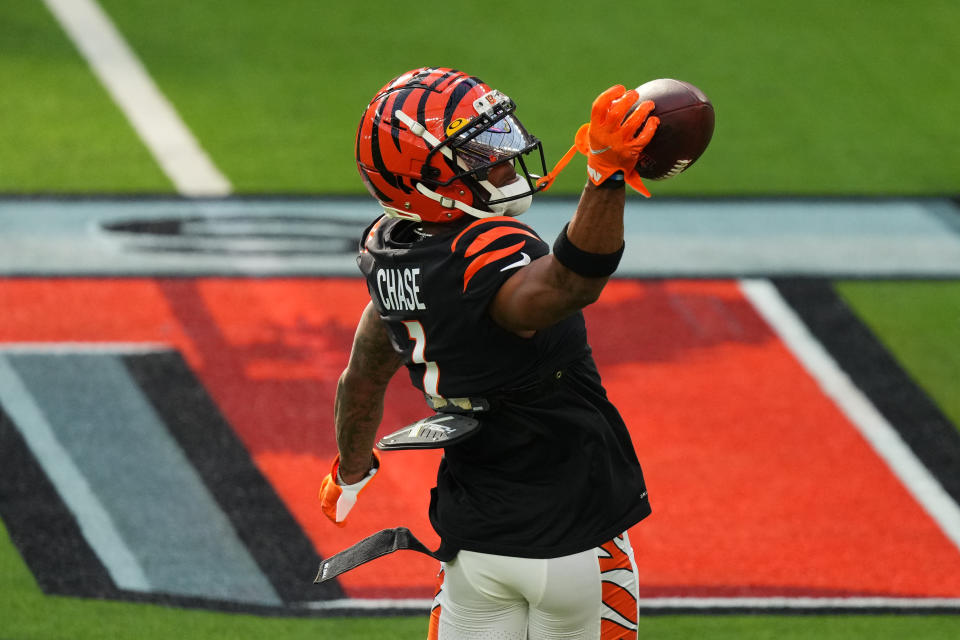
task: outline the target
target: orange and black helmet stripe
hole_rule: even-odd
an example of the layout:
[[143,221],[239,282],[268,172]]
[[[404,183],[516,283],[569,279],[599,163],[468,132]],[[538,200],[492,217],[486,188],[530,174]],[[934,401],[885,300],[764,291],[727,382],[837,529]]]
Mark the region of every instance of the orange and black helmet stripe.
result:
[[[480,184],[463,176],[465,169],[453,158],[438,152],[421,136],[409,131],[395,113],[402,111],[427,128],[440,142],[448,138],[447,127],[458,118],[470,119],[477,114],[472,108],[473,101],[492,90],[479,79],[454,69],[430,67],[417,70],[398,76],[382,88],[367,107],[357,132],[355,155],[362,178],[373,196],[397,211],[409,211],[427,220],[446,221],[458,218],[464,213],[432,194],[424,194],[417,189],[419,181],[431,190],[445,188],[447,192],[438,192],[445,197],[454,197],[468,206],[479,206],[490,196]],[[459,178],[456,187],[450,185]]]

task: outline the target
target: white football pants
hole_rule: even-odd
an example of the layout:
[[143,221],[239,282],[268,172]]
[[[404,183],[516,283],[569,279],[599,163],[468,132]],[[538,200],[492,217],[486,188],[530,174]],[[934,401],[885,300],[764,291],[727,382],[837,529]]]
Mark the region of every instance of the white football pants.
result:
[[439,587],[431,615],[428,640],[619,640],[637,637],[637,586],[634,556],[626,533],[600,547],[572,555],[548,559],[529,559],[461,551],[452,561],[443,564],[438,581]]

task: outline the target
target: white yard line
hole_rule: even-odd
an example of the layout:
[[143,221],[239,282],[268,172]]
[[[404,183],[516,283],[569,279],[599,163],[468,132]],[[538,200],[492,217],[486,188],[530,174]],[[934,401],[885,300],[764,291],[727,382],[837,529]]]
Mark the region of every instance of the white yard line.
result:
[[348,598],[319,601],[313,601],[298,603],[301,607],[314,610],[334,611],[353,610],[381,610],[392,609],[428,612],[433,604],[433,599],[378,599]]
[[43,0],[70,37],[179,192],[188,196],[221,196],[232,192],[231,184],[212,162],[121,35],[95,0]]
[[0,357],[7,353],[18,354],[70,355],[79,354],[106,354],[133,355],[158,353],[175,351],[175,347],[168,344],[143,342],[142,343],[102,342],[0,342]]
[[18,427],[26,442],[65,503],[76,519],[84,537],[96,553],[118,588],[136,591],[150,591],[150,584],[141,566],[117,529],[112,518],[56,436],[53,429],[16,372],[0,352],[0,404]]
[[906,610],[947,609],[960,609],[960,599],[954,598],[841,597],[775,597],[730,597],[726,598],[694,597],[639,598],[639,606],[640,610],[659,609],[721,609],[740,610],[744,609],[783,610],[812,610],[835,609],[853,610],[860,609]]
[[787,304],[769,280],[740,280],[740,285],[748,299],[815,380],[827,396],[831,398],[890,468],[956,547],[960,550],[960,508],[884,417],[855,385]]
[[[774,611],[791,610],[818,610],[841,609],[845,610],[872,609],[899,611],[942,609],[960,609],[960,598],[909,598],[887,597],[795,597],[774,596],[770,597],[660,597],[640,598],[637,603],[641,611],[672,609],[683,610],[715,609],[736,611],[747,609],[757,609]],[[338,599],[339,600],[303,602],[298,605],[306,609],[334,612],[354,610],[377,611],[393,609],[414,612],[429,612],[434,600],[424,599]]]

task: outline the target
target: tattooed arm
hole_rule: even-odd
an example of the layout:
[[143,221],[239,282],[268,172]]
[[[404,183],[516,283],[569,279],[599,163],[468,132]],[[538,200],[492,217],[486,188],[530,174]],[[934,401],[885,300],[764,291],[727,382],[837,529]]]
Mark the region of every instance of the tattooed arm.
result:
[[382,418],[384,396],[388,382],[403,363],[401,356],[395,352],[389,340],[386,328],[370,302],[364,311],[357,329],[348,365],[340,377],[338,383],[335,402],[335,421],[337,442],[340,455],[340,476],[344,483],[350,484],[363,478],[373,464],[372,451],[377,430]]

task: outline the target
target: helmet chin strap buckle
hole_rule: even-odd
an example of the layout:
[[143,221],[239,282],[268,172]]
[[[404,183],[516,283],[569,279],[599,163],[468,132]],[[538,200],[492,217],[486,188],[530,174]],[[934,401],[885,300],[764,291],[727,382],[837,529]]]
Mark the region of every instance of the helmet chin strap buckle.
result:
[[424,183],[418,182],[416,187],[419,192],[431,199],[439,203],[446,208],[454,208],[475,217],[480,218],[496,217],[501,214],[489,211],[483,211],[470,206],[461,201],[445,197],[428,188]]

